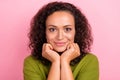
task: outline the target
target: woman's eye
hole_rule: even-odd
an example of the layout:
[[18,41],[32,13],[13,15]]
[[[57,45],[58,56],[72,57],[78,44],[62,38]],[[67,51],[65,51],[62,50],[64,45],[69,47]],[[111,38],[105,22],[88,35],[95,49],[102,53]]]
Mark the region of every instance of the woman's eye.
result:
[[50,33],[51,32],[54,32],[55,30],[55,28],[49,28]]
[[65,31],[68,32],[72,30],[71,28],[65,28]]

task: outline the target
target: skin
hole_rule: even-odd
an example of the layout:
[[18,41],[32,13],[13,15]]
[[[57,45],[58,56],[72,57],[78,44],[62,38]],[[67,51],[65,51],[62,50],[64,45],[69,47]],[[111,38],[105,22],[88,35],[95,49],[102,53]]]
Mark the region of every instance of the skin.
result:
[[[80,50],[77,44],[75,42],[74,44],[75,30],[75,23],[73,15],[70,14],[70,12],[64,11],[58,11],[56,12],[55,12],[49,16],[48,17],[46,21],[46,35],[47,43],[44,43],[42,51],[42,56],[52,62],[52,63],[48,76],[48,80],[74,80],[72,73],[72,71],[70,67],[70,61],[79,56],[80,54]],[[59,55],[59,53],[60,52],[63,54]]]

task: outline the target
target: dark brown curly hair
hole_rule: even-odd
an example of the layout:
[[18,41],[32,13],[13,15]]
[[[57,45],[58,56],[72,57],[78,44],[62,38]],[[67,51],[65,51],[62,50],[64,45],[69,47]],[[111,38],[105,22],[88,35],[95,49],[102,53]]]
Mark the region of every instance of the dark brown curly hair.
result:
[[46,25],[45,27],[47,17],[53,13],[57,11],[67,11],[71,13],[74,17],[75,23],[75,28],[76,32],[75,36],[75,40],[74,42],[78,44],[80,48],[81,55],[73,60],[72,59],[71,64],[73,64],[73,65],[80,61],[84,55],[85,56],[89,51],[90,53],[90,47],[93,42],[93,39],[91,33],[91,28],[88,22],[88,21],[84,15],[80,10],[81,9],[79,9],[72,4],[71,3],[63,2],[52,2],[50,3],[49,3],[41,8],[33,18],[31,22],[31,28],[29,33],[29,37],[30,41],[29,46],[32,51],[33,52],[31,52],[33,56],[37,59],[38,59],[44,63],[49,64],[50,62],[46,59],[42,57],[42,45],[45,43],[47,43],[45,31],[46,29]]

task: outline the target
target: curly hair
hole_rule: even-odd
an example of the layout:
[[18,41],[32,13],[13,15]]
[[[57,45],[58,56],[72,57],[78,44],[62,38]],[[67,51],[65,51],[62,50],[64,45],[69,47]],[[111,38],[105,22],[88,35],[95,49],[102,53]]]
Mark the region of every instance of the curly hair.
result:
[[64,2],[52,2],[50,3],[49,3],[41,8],[33,18],[31,22],[31,26],[29,34],[29,37],[30,41],[29,46],[32,52],[31,53],[35,58],[41,60],[44,64],[46,64],[44,63],[49,64],[49,61],[46,59],[42,57],[42,45],[47,42],[46,37],[45,31],[46,29],[46,25],[45,27],[47,17],[53,13],[57,11],[67,11],[71,13],[74,17],[75,23],[75,29],[76,31],[75,36],[75,40],[74,42],[78,44],[80,48],[81,55],[73,60],[72,59],[71,64],[73,64],[73,65],[80,61],[89,51],[90,53],[90,47],[93,42],[93,39],[91,33],[91,28],[88,22],[88,21],[85,16],[77,7],[70,3]]

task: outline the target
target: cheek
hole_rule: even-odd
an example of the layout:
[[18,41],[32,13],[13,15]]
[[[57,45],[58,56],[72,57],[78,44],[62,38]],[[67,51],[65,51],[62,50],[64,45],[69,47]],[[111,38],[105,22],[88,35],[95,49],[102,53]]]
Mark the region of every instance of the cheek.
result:
[[74,36],[76,36],[72,34],[68,34],[67,36],[66,34],[67,39],[70,41],[74,42]]
[[49,43],[50,39],[49,34],[46,34],[47,43],[48,41]]
[[48,43],[49,41],[50,43],[51,38],[47,36],[46,38]]
[[50,42],[54,39],[54,36],[49,34],[46,35],[47,42],[51,43]]

